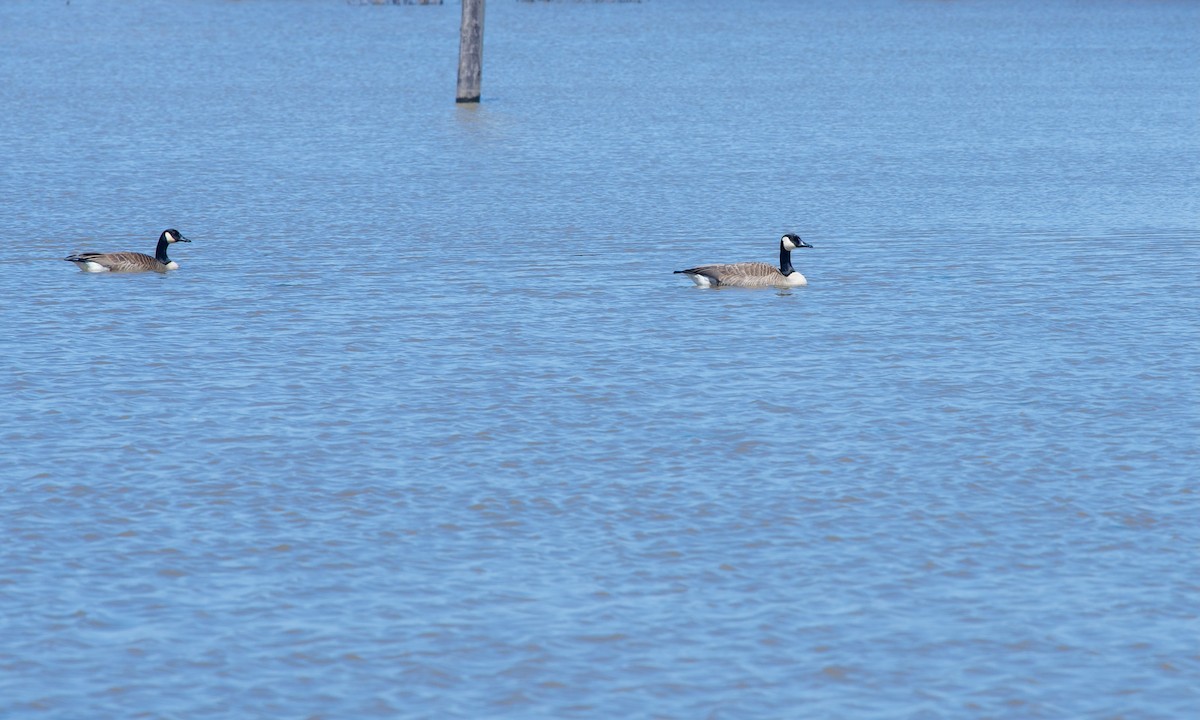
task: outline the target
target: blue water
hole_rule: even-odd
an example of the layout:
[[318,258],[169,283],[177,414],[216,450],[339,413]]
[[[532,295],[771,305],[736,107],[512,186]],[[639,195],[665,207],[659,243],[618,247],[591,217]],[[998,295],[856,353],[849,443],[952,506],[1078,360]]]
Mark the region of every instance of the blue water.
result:
[[[1200,332],[1200,4],[1188,2],[691,2],[487,4],[482,104],[453,103],[459,6],[364,6],[332,0],[7,1],[0,11],[0,718],[1184,718],[1200,706]],[[816,247],[795,253],[810,286],[786,291],[702,290],[671,271],[713,261],[774,260],[779,235],[790,230]],[[194,240],[171,250],[182,269],[167,275],[86,275],[60,258],[84,250],[150,250],[167,226]]]

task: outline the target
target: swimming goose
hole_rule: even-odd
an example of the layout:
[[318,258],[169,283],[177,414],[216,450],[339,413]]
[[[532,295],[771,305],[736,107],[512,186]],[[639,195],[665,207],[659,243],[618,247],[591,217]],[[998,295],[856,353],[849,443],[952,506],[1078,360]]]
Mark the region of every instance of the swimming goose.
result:
[[154,256],[133,252],[95,253],[80,253],[63,259],[75,263],[81,270],[92,272],[136,272],[153,271],[161,273],[178,268],[178,264],[169,259],[167,252],[170,244],[177,242],[191,242],[174,229],[167,229],[160,236]]
[[756,288],[775,287],[792,287],[803,286],[807,284],[806,278],[791,266],[791,251],[798,248],[813,248],[793,232],[781,236],[778,267],[763,262],[747,262],[728,264],[707,265],[674,272],[685,274],[701,287],[715,287],[722,286]]

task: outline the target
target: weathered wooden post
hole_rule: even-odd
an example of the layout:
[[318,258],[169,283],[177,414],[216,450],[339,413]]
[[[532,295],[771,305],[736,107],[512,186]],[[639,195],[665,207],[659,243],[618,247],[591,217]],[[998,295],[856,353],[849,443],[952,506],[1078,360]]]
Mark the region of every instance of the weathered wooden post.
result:
[[475,103],[480,102],[482,62],[482,43],[484,12],[484,0],[462,0],[462,13],[456,103]]

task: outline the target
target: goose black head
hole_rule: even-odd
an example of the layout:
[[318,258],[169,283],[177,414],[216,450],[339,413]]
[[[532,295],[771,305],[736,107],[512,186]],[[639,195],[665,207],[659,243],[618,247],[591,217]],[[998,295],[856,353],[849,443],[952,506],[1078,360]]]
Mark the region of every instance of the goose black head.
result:
[[191,242],[190,240],[182,236],[178,230],[172,228],[164,231],[160,237],[160,240],[165,240],[169,243],[180,242]]
[[805,242],[797,235],[793,233],[788,233],[782,236],[781,241],[782,247],[786,250],[790,251],[799,248],[812,248],[813,246]]

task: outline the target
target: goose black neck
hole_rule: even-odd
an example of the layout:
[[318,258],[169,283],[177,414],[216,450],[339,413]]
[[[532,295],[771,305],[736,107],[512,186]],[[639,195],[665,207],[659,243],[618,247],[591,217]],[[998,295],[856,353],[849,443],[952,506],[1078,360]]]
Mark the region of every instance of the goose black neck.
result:
[[787,276],[795,272],[791,262],[791,251],[787,249],[785,245],[781,241],[780,245],[779,264],[779,268],[782,275]]
[[158,242],[155,257],[158,261],[164,264],[169,263],[168,252],[169,243],[165,237],[162,237]]

